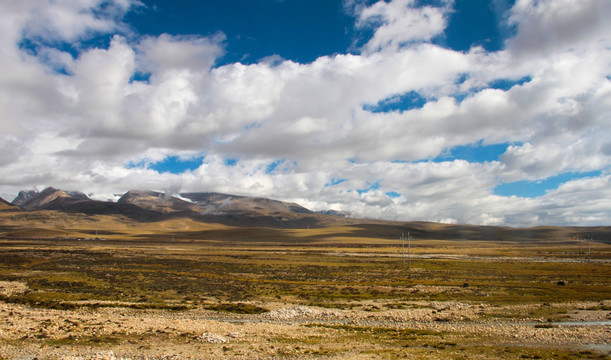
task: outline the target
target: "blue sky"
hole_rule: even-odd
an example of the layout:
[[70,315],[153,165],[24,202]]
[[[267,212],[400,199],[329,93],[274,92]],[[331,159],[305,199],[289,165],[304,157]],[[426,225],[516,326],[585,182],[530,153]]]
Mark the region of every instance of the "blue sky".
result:
[[163,161],[156,162],[150,165],[150,168],[160,173],[167,172],[177,174],[183,173],[187,171],[192,171],[198,168],[202,163],[205,157],[203,156],[198,156],[193,158],[183,159],[177,156],[169,156],[162,160]]
[[226,52],[217,64],[226,64],[235,62],[254,63],[266,57],[275,55],[301,63],[310,62],[321,56],[346,51],[351,45],[354,34],[353,18],[343,12],[343,2],[334,0],[284,1],[213,0],[188,2],[168,0],[142,1],[146,5],[128,14],[126,20],[140,34],[158,35],[165,33],[176,35],[186,35],[190,34],[212,36],[221,33],[226,37]]
[[538,197],[544,195],[549,190],[558,188],[562,184],[572,180],[597,177],[601,175],[601,171],[590,171],[592,172],[576,173],[564,173],[539,180],[521,180],[516,182],[504,183],[497,185],[494,189],[494,193],[501,196],[520,196],[532,198]]
[[266,197],[297,202],[314,210],[342,210],[357,216],[397,220],[422,220],[497,225],[530,226],[545,224],[599,225],[611,222],[610,186],[611,142],[611,38],[611,3],[605,0],[379,0],[216,0],[202,1],[94,0],[87,2],[33,0],[0,4],[0,65],[4,70],[0,76],[0,166],[0,196],[10,199],[21,189],[48,186],[83,191],[98,199],[115,199],[115,195],[136,188],[170,192],[211,191]]
[[[312,62],[321,56],[349,52],[359,52],[355,46],[364,42],[371,31],[355,28],[354,18],[346,12],[346,2],[342,0],[272,0],[266,1],[232,0],[213,0],[190,2],[167,0],[143,0],[145,5],[127,14],[126,21],[140,34],[158,35],[165,33],[176,35],[197,35],[212,36],[221,32],[226,38],[226,54],[219,60],[220,65],[235,62],[254,63],[265,57],[277,55],[283,58],[302,63]],[[454,50],[467,50],[474,45],[480,45],[489,50],[500,50],[506,37],[511,31],[511,27],[503,24],[502,16],[515,2],[510,0],[457,0],[454,6],[454,10],[448,17],[448,29],[434,41]],[[442,1],[419,1],[420,5],[442,6]],[[363,1],[362,4],[371,4],[375,1]]]

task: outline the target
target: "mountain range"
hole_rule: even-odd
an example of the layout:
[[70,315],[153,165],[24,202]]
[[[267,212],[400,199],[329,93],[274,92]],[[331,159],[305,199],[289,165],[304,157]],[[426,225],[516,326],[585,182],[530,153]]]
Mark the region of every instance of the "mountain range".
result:
[[205,222],[211,222],[237,226],[258,226],[287,228],[312,226],[317,227],[335,224],[344,224],[353,222],[342,214],[316,213],[297,204],[263,198],[242,196],[209,192],[193,193],[184,193],[173,195],[153,191],[131,190],[122,195],[117,202],[91,200],[86,194],[76,191],[66,191],[50,187],[39,192],[35,190],[21,191],[10,205],[5,200],[6,206],[15,205],[24,210],[55,210],[70,213],[81,213],[89,215],[107,215],[112,214],[123,215],[137,221],[158,221],[171,218],[186,217]]
[[585,227],[555,226],[540,226],[532,228],[516,228],[500,226],[485,226],[435,223],[420,221],[404,222],[353,218],[344,213],[332,210],[319,212],[312,211],[298,204],[263,198],[242,196],[210,192],[186,193],[171,195],[155,191],[131,190],[122,195],[117,202],[93,200],[83,193],[76,191],[65,191],[49,187],[41,191],[21,191],[11,203],[0,198],[0,212],[51,212],[77,216],[82,215],[93,217],[100,215],[120,216],[130,223],[151,223],[173,220],[187,219],[202,224],[219,224],[237,228],[267,228],[286,229],[298,229],[332,227],[344,230],[336,236],[395,238],[403,232],[410,231],[413,236],[420,238],[444,240],[453,239],[473,240],[526,241],[571,241],[588,236],[605,243],[611,243],[611,226]]

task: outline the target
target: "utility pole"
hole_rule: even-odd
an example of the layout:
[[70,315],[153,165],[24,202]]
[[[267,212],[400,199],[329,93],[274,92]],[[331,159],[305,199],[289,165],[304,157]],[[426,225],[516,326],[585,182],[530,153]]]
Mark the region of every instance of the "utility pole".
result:
[[588,262],[590,262],[590,252],[591,248],[590,245],[592,240],[591,236],[589,236],[588,245]]
[[409,265],[409,269],[410,271],[412,267],[411,264],[411,235],[409,231],[408,234],[408,247]]
[[[412,267],[411,262],[411,236],[409,231],[407,236],[408,244],[408,253],[409,269],[410,271]],[[405,242],[406,238],[404,233],[403,231],[401,235],[402,245],[403,265],[405,268]]]
[[403,231],[401,235],[402,245],[402,251],[403,265],[405,268],[405,237]]

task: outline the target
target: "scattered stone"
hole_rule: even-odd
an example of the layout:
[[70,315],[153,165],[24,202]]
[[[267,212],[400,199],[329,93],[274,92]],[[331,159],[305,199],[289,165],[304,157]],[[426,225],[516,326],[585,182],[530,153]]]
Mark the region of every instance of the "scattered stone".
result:
[[17,294],[21,294],[25,292],[29,289],[26,284],[20,282],[14,281],[0,281],[0,295],[7,296],[11,296]]
[[263,317],[272,320],[289,320],[299,318],[320,318],[332,316],[337,315],[337,311],[326,309],[322,309],[304,306],[293,306],[290,307],[273,310],[268,313],[263,315]]
[[222,336],[209,333],[204,333],[197,338],[201,341],[202,341],[210,343],[227,343],[228,339]]
[[[415,302],[400,309],[384,306],[387,301],[362,301],[359,306],[344,310],[274,303],[271,312],[259,315],[238,316],[224,313],[212,314],[208,311],[193,310],[184,312],[130,310],[114,308],[86,309],[72,311],[32,308],[18,304],[0,302],[0,314],[13,314],[10,321],[0,322],[0,358],[31,360],[37,358],[41,360],[57,359],[70,360],[161,360],[229,358],[236,359],[250,359],[257,352],[261,359],[274,358],[283,351],[298,356],[295,349],[282,350],[278,339],[289,338],[297,343],[314,339],[324,342],[328,334],[330,342],[347,336],[366,327],[422,330],[449,334],[454,342],[465,333],[470,337],[482,335],[492,336],[510,344],[558,346],[588,346],[608,343],[609,329],[605,322],[609,319],[608,303],[586,302],[563,304],[500,305],[470,304],[453,301],[427,301]],[[548,307],[568,306],[569,321],[601,323],[597,325],[582,326],[546,325],[545,318],[522,317],[518,320],[507,320],[494,314],[528,313],[543,306]],[[353,353],[345,353],[336,359],[360,360],[365,358],[351,357]],[[376,304],[380,311],[370,312],[362,310]],[[67,344],[60,346],[46,346],[51,340]],[[302,347],[301,353],[321,350]],[[89,344],[93,340],[100,340],[100,344]],[[160,355],[169,352],[178,355]],[[534,326],[533,322],[545,325]],[[324,324],[332,324],[328,329]]]

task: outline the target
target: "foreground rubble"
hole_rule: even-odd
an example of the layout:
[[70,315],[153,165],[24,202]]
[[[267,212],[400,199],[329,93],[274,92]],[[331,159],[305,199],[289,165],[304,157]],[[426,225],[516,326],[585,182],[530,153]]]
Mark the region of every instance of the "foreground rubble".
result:
[[[610,314],[597,303],[571,303],[564,323],[551,323],[542,318],[524,318],[519,321],[505,319],[492,315],[522,311],[526,313],[543,305],[529,305],[498,307],[481,304],[476,305],[453,302],[419,302],[406,309],[395,309],[372,302],[365,302],[351,309],[333,309],[282,303],[267,303],[271,311],[257,315],[232,314],[199,309],[186,311],[140,310],[117,307],[92,308],[86,307],[75,310],[40,309],[17,304],[0,302],[0,315],[4,320],[0,325],[0,359],[108,359],[213,359],[224,358],[241,359],[314,358],[323,356],[336,359],[382,358],[405,357],[412,358],[477,357],[479,352],[483,358],[518,358],[532,352],[534,357],[564,351],[579,357],[604,358],[609,355],[611,334]],[[503,344],[504,353],[488,352],[481,350]]]

